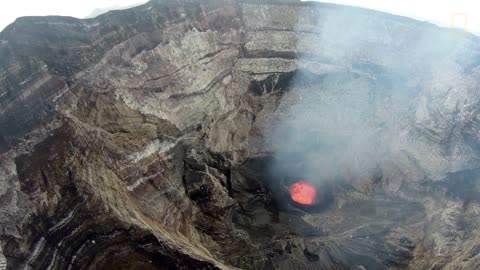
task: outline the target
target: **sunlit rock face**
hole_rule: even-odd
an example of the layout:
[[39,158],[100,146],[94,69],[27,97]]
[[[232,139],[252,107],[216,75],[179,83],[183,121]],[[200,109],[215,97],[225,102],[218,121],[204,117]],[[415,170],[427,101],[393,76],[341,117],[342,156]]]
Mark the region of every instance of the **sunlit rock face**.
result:
[[[480,43],[477,37],[401,17],[349,7],[301,2],[247,1],[154,1],[128,10],[111,12],[89,20],[60,17],[22,17],[0,33],[0,237],[7,269],[476,269],[480,265],[479,198],[479,88]],[[306,178],[315,190],[314,205],[293,204],[289,188],[297,180]]]

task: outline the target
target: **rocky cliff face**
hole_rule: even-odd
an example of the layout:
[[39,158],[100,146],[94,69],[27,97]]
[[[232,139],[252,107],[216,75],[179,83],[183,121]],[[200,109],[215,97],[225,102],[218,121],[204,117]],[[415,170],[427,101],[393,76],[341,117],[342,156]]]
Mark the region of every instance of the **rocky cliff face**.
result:
[[[84,20],[61,17],[25,17],[6,28],[0,35],[0,237],[8,269],[475,269],[480,267],[479,192],[479,85],[480,45],[478,37],[391,15],[336,5],[293,2],[241,1],[172,1],[154,0],[145,5]],[[319,190],[318,204],[308,207],[297,206],[287,196],[288,183],[299,178],[308,178]]]

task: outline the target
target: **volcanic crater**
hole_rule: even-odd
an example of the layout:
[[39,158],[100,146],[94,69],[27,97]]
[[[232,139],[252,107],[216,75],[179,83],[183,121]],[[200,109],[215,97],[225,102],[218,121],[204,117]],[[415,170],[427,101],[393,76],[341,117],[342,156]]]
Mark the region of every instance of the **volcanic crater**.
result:
[[[239,0],[168,1],[152,0],[144,5],[83,20],[60,16],[19,18],[0,33],[0,219],[1,267],[12,269],[444,269],[480,269],[479,140],[480,38],[471,34],[376,11],[338,5],[295,1]],[[317,194],[305,204],[294,201],[290,188],[303,179]]]

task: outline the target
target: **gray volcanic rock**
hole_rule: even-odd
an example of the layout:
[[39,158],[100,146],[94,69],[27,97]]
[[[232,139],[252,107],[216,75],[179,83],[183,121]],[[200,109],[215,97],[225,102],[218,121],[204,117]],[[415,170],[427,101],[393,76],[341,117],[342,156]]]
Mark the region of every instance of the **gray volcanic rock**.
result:
[[[480,268],[479,142],[479,93],[480,39],[471,35],[388,14],[344,6],[290,1],[176,1],[154,0],[144,5],[83,20],[64,17],[22,17],[0,34],[0,238],[8,269],[476,269]],[[288,186],[298,179],[307,179],[317,187],[318,197],[315,205],[301,206],[289,198]]]

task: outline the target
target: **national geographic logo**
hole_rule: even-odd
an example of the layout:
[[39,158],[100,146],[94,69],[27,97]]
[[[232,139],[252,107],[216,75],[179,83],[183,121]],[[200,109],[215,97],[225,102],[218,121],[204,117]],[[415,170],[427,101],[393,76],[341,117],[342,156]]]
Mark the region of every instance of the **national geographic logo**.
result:
[[467,35],[468,31],[467,27],[468,25],[468,18],[466,14],[464,13],[453,13],[451,14],[450,27],[453,29],[460,29],[464,31],[456,31],[452,32],[452,35],[456,37],[464,37]]

